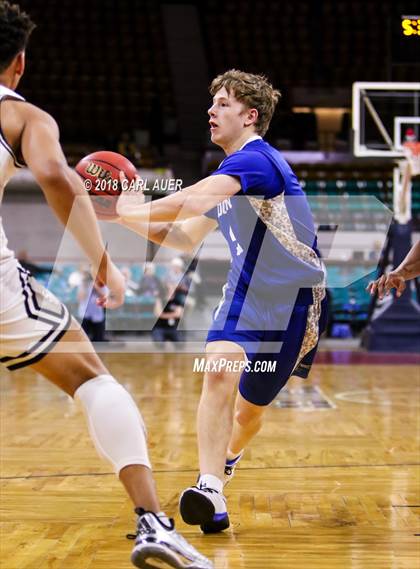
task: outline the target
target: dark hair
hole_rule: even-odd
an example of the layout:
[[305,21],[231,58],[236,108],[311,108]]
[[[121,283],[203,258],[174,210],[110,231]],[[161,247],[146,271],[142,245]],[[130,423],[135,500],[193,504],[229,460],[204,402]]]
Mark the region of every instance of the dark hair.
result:
[[268,128],[277,103],[281,95],[279,91],[273,88],[265,76],[245,72],[234,69],[232,69],[222,74],[217,76],[212,82],[209,90],[211,95],[215,95],[217,91],[224,87],[229,94],[233,92],[235,98],[249,108],[256,108],[258,112],[258,118],[255,124],[255,131],[263,137]]
[[21,10],[17,4],[10,4],[8,1],[0,0],[0,72],[3,72],[9,65],[17,54],[25,49],[31,33],[35,27],[35,25],[27,14]]

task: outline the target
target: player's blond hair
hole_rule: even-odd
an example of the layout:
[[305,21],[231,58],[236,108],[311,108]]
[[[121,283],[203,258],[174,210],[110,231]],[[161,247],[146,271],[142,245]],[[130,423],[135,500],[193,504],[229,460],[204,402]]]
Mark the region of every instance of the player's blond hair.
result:
[[241,102],[248,108],[255,108],[258,112],[258,117],[255,125],[255,129],[258,134],[263,136],[267,131],[277,103],[281,95],[279,91],[273,88],[265,76],[245,72],[234,69],[231,69],[222,74],[218,75],[212,82],[209,89],[211,95],[214,96],[223,86],[229,94],[232,92],[237,100]]

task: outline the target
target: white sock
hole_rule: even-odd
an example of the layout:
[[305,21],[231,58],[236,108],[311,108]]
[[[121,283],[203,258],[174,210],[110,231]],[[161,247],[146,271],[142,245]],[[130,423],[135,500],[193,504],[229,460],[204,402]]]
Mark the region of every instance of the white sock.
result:
[[205,475],[200,475],[200,477],[197,486],[199,487],[204,486],[216,490],[220,493],[222,493],[224,484],[222,480],[221,480],[217,477],[211,474],[203,474]]
[[228,448],[227,454],[226,456],[227,460],[231,461],[235,459],[239,456],[243,454],[244,450],[242,449],[240,452],[236,453],[232,453]]
[[160,520],[166,527],[170,527],[171,524],[170,523],[169,519],[166,514],[162,511],[156,514]]
[[75,400],[80,401],[86,416],[91,437],[97,451],[102,457],[112,464],[117,475],[125,467],[131,465],[143,465],[151,468],[147,447],[145,426],[141,414],[130,394],[111,375],[102,375],[85,382],[75,392]]

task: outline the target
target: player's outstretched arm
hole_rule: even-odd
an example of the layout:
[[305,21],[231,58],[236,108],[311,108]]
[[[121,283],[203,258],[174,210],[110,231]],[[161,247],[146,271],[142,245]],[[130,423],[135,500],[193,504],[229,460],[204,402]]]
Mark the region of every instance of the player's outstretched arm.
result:
[[373,296],[376,292],[381,300],[386,295],[395,287],[397,297],[400,297],[406,287],[405,281],[420,276],[420,241],[418,241],[411,249],[401,264],[387,275],[383,275],[378,279],[369,283],[367,289]]
[[217,222],[203,215],[180,222],[169,223],[159,222],[146,223],[144,222],[132,222],[121,220],[119,223],[136,233],[157,244],[191,254],[195,252],[207,235],[217,227]]
[[[218,226],[216,221],[203,215],[199,215],[182,221],[168,222],[148,221],[132,221],[128,218],[119,217],[118,223],[147,239],[162,246],[173,248],[188,253],[193,253],[203,241],[207,234],[214,230]],[[129,209],[130,211],[137,210],[145,205],[145,199],[143,193],[139,191],[120,196],[117,206],[117,211],[122,214]],[[120,176],[122,183],[126,179],[122,171]]]
[[69,229],[89,259],[92,264],[92,271],[100,283],[108,285],[109,293],[104,295],[99,299],[100,303],[110,308],[116,307],[122,304],[124,300],[125,284],[124,278],[112,262],[105,249],[91,202],[85,191],[78,175],[68,166],[59,142],[59,129],[54,119],[49,115],[35,106],[25,103],[14,103],[14,110],[22,123],[20,146],[23,157],[43,191],[49,204],[63,225]]
[[171,222],[180,221],[203,215],[224,200],[236,194],[241,188],[239,180],[231,176],[222,175],[210,176],[201,180],[195,184],[171,195],[156,201],[138,205],[129,192],[123,192],[117,202],[117,213],[124,221],[133,222]]

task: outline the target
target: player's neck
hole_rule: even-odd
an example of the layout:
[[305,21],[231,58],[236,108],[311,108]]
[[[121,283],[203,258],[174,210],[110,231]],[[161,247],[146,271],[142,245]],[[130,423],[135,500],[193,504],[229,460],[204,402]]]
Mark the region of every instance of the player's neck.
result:
[[7,73],[2,73],[4,74],[0,74],[0,85],[9,89],[15,90],[13,88],[13,86],[14,82],[11,76]]
[[251,131],[246,131],[238,138],[233,141],[228,143],[222,147],[225,152],[227,156],[235,152],[245,145],[246,142],[252,137],[257,135],[256,131],[249,132]]

